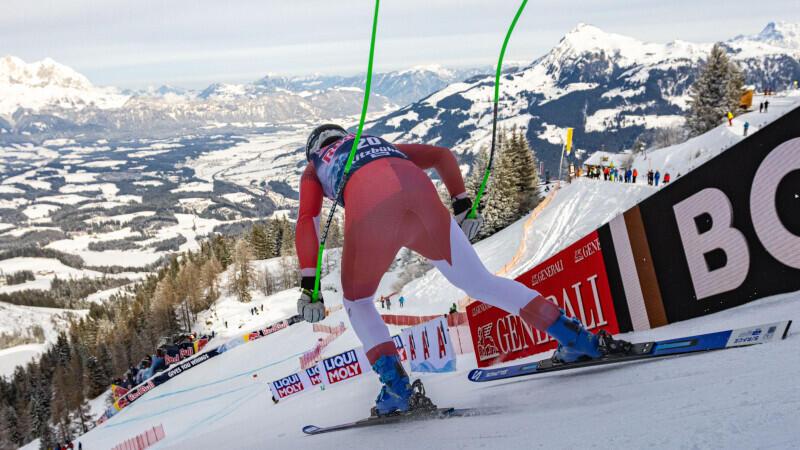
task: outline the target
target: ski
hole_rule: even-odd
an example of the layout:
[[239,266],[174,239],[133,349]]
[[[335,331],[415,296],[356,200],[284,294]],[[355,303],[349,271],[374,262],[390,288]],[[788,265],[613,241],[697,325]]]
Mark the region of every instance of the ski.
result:
[[406,412],[389,414],[384,416],[370,417],[361,420],[325,427],[321,427],[310,425],[303,427],[303,432],[307,434],[312,435],[341,430],[379,425],[433,419],[441,419],[458,416],[470,415],[474,410],[470,409],[442,408],[437,409]]
[[673,339],[632,344],[631,350],[623,354],[613,354],[594,359],[569,363],[558,363],[548,359],[498,368],[482,369],[473,369],[468,376],[472,382],[483,382],[587,367],[669,356],[684,355],[698,352],[718,350],[770,342],[786,338],[792,322],[791,320],[757,326],[734,329]]

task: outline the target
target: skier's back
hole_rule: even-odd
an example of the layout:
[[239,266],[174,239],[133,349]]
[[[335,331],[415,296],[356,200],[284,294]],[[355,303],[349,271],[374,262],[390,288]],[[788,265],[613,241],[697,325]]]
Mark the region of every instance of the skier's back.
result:
[[[376,402],[377,414],[408,410],[411,386],[387,327],[375,308],[374,298],[379,282],[401,248],[406,247],[425,257],[452,283],[465,291],[471,297],[521,316],[527,324],[552,336],[562,344],[553,356],[564,362],[601,356],[596,336],[585,330],[577,319],[569,319],[554,305],[537,292],[516,281],[494,275],[485,268],[469,241],[477,235],[483,221],[479,213],[473,218],[466,217],[473,204],[466,194],[458,163],[447,148],[416,144],[392,144],[376,136],[362,136],[341,201],[346,207],[341,277],[345,308],[353,329],[363,344],[367,358],[383,384]],[[324,125],[311,132],[306,147],[308,164],[301,178],[300,207],[296,229],[296,246],[301,269],[303,290],[298,303],[298,313],[310,323],[325,319],[324,303],[312,301],[319,244],[316,225],[322,206],[322,197],[335,198],[343,173],[344,164],[356,138],[337,125]],[[435,168],[450,194],[455,218],[443,205],[433,184],[423,170]]]

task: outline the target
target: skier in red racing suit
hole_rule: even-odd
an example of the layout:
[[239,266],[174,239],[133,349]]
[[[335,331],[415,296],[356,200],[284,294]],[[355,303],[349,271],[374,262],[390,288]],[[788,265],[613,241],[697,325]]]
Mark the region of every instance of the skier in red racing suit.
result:
[[[356,151],[340,204],[346,208],[341,270],[344,305],[353,329],[363,344],[368,359],[384,385],[376,401],[378,414],[407,410],[411,389],[388,329],[374,306],[374,298],[379,282],[401,248],[406,247],[425,257],[452,283],[474,298],[520,316],[532,327],[547,332],[561,344],[553,357],[562,362],[602,356],[602,350],[597,336],[585,330],[577,319],[571,319],[538,292],[516,281],[494,275],[485,268],[470,243],[482,225],[483,217],[467,218],[471,206],[457,161],[447,148],[418,144],[392,144],[378,137],[363,135]],[[299,215],[296,226],[296,247],[302,274],[302,293],[298,303],[298,313],[311,323],[326,318],[323,301],[312,302],[319,242],[318,228],[323,196],[334,199],[355,137],[336,125],[319,126],[309,137],[306,150],[308,164],[301,178]],[[455,218],[442,203],[434,186],[424,170],[436,169],[450,194]]]

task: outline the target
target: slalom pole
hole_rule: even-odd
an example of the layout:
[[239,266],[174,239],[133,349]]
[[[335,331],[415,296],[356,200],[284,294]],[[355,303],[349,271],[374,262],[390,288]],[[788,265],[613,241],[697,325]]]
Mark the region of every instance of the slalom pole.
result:
[[370,91],[373,62],[374,48],[376,34],[379,5],[379,0],[376,0],[371,38],[366,83],[364,98],[361,116],[357,131],[342,177],[339,181],[337,188],[337,193],[326,222],[320,241],[320,245],[318,254],[314,289],[312,297],[312,302],[318,302],[322,260],[324,249],[324,245],[327,235],[334,213],[343,193],[344,187],[350,175],[350,170],[354,155],[359,144],[366,116]]
[[496,130],[498,110],[499,86],[503,59],[509,39],[520,16],[526,5],[527,0],[523,0],[509,28],[502,47],[497,66],[494,97],[494,103],[491,148],[488,164],[480,188],[470,211],[467,217],[471,218],[475,218],[475,212],[479,204],[482,195],[485,189],[491,169],[495,150]]

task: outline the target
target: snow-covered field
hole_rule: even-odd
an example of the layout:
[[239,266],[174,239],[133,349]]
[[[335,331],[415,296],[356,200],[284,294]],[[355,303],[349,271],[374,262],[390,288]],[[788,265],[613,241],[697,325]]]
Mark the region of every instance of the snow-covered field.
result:
[[[307,424],[325,425],[366,417],[380,386],[374,374],[360,377],[341,386],[305,393],[273,405],[267,383],[299,370],[298,355],[312,348],[321,335],[313,333],[310,324],[302,323],[256,341],[238,347],[158,387],[102,425],[78,439],[88,448],[109,448],[156,425],[163,424],[167,437],[154,448],[343,448],[648,448],[795,448],[800,439],[796,410],[800,397],[797,382],[800,353],[793,349],[800,341],[796,334],[773,344],[645,362],[581,370],[569,373],[483,384],[470,383],[465,375],[475,366],[474,355],[460,355],[456,373],[421,375],[430,397],[440,406],[479,407],[484,412],[478,416],[383,426],[312,437],[302,435],[301,428]],[[653,187],[581,179],[561,188],[528,229],[523,257],[510,275],[522,272],[656,191]],[[635,341],[669,338],[800,317],[800,291],[762,299],[722,312],[643,332],[627,333],[621,337]],[[219,335],[210,346],[294,312],[297,293],[289,290],[242,305],[227,295],[200,317]],[[404,314],[440,313],[464,295],[433,271],[405,286],[401,294],[407,299]],[[513,256],[523,239],[523,219],[474,246],[491,271],[499,269]],[[328,308],[342,303],[337,270],[322,279]],[[325,350],[331,355],[360,345],[350,328]],[[666,168],[670,153],[697,151],[704,137],[681,147],[650,152],[650,158],[662,158]],[[350,325],[344,311],[336,310],[322,323]],[[686,172],[697,165],[679,157],[671,170]],[[378,293],[387,294],[396,272],[385,276]],[[253,317],[248,311],[249,307],[265,305],[265,312]],[[224,320],[228,320],[228,329],[219,327]],[[719,137],[726,129],[711,131]],[[259,263],[275,266],[276,260]]]

